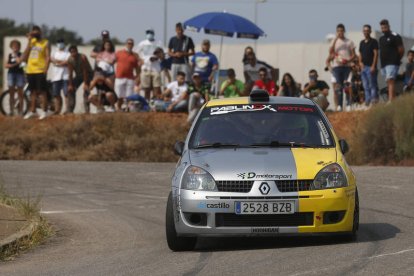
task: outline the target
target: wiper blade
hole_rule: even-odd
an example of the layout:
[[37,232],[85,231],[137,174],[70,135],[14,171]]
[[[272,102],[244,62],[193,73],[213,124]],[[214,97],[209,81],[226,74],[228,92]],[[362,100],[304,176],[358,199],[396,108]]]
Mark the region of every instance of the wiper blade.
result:
[[194,148],[194,149],[207,148],[218,148],[229,147],[233,148],[241,146],[238,144],[225,143],[215,142],[217,143],[205,144],[199,145],[195,147]]
[[306,148],[321,147],[319,146],[313,145],[309,145],[302,143],[290,142],[286,142],[272,141],[268,143],[258,143],[252,144],[248,147],[302,147]]

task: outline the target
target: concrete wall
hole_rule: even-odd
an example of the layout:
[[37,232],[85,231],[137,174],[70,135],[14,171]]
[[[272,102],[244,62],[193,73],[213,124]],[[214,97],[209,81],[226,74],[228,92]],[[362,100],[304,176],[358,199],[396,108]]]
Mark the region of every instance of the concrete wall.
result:
[[[296,81],[304,85],[308,80],[308,71],[311,69],[316,69],[321,79],[325,81],[330,85],[331,74],[323,70],[325,66],[325,60],[328,54],[329,45],[329,41],[313,42],[307,43],[303,42],[293,43],[283,43],[261,44],[260,39],[257,48],[257,53],[258,59],[265,61],[280,70],[280,78],[287,72],[291,73]],[[243,67],[241,62],[245,46],[253,46],[253,40],[251,44],[226,44],[227,39],[234,42],[235,38],[224,38],[224,42],[222,47],[221,62],[220,67],[224,69],[230,68],[234,68],[239,79],[243,80]],[[5,58],[10,50],[8,46],[11,39],[18,39],[22,41],[22,50],[26,45],[27,39],[24,37],[7,37],[4,39],[5,47]],[[362,32],[350,32],[346,34],[355,44],[358,50],[359,43],[363,38]],[[414,39],[403,38],[406,51],[414,45]],[[80,46],[79,51],[89,56],[93,46]],[[212,44],[211,51],[219,57],[220,49],[220,44]],[[382,75],[378,77],[380,88],[385,86]],[[332,86],[328,100],[331,104],[330,109],[333,105]],[[3,89],[7,87],[7,79],[4,75],[4,80]],[[196,41],[196,51],[200,51],[200,44]],[[379,38],[381,33],[373,33],[373,37]],[[78,103],[76,111],[79,112],[82,105]],[[401,73],[404,69],[404,65],[400,67]],[[79,93],[78,97],[79,101],[82,98]],[[118,49],[123,46],[117,46]]]

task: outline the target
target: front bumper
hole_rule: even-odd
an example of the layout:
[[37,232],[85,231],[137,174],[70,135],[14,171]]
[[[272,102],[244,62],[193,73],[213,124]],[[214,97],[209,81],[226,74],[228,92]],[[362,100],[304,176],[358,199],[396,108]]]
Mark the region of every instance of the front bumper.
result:
[[[202,191],[176,190],[173,194],[174,201],[175,223],[177,234],[181,236],[252,236],[292,234],[348,232],[352,231],[355,200],[355,187],[342,188],[294,193],[281,193],[264,196],[252,195],[244,193],[206,192]],[[235,215],[235,201],[258,201],[267,202],[276,200],[290,200],[295,202],[295,214],[291,215],[282,214],[278,215]],[[331,219],[333,215],[336,219]]]

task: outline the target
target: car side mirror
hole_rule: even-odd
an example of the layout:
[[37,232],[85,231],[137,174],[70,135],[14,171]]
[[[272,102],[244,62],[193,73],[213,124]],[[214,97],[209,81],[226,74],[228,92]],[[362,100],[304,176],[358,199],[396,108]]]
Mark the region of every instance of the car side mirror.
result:
[[349,151],[349,146],[347,142],[345,141],[347,140],[341,139],[340,138],[339,142],[341,150],[342,153],[345,154]]
[[174,153],[177,155],[181,156],[183,152],[184,148],[184,144],[185,146],[184,142],[180,141],[177,141],[174,146]]

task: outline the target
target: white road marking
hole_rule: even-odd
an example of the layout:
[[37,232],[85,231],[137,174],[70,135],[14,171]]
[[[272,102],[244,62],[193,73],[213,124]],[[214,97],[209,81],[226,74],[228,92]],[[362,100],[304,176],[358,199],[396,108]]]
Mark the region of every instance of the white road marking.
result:
[[106,209],[77,209],[73,210],[62,210],[44,211],[40,211],[41,214],[57,214],[74,213],[82,213],[99,212],[104,212],[108,210]]
[[384,254],[376,255],[369,257],[369,259],[379,258],[387,256],[397,255],[402,254],[408,252],[410,252],[414,251],[414,249],[405,249],[407,250],[403,250],[396,252]]

